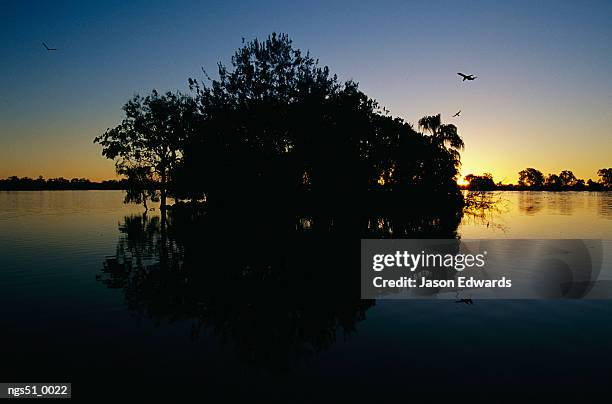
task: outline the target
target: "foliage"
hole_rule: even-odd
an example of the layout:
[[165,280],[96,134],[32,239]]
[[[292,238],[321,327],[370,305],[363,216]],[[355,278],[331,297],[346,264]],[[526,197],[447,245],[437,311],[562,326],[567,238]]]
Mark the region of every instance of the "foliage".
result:
[[132,166],[122,165],[118,167],[118,173],[126,177],[126,195],[123,203],[132,203],[143,204],[146,213],[148,209],[147,200],[150,200],[154,202],[159,201],[159,192],[156,188],[156,184],[153,176],[153,172],[149,166]]
[[308,54],[295,49],[287,35],[272,35],[262,42],[256,40],[247,43],[234,54],[231,67],[218,64],[218,79],[205,82],[190,79],[203,119],[202,130],[186,144],[184,162],[179,177],[183,178],[181,195],[186,195],[195,188],[210,198],[225,203],[242,199],[240,195],[257,195],[258,200],[278,203],[307,191],[320,205],[353,200],[367,190],[405,190],[413,186],[454,192],[457,188],[453,180],[457,173],[459,156],[455,149],[464,146],[454,126],[432,121],[427,128],[431,136],[416,133],[410,124],[382,113],[378,103],[359,90],[357,83],[350,81],[342,83]]
[[[418,123],[420,128],[430,133],[432,143],[442,149],[449,152],[457,165],[460,163],[460,156],[458,150],[464,149],[464,142],[458,134],[456,126],[452,124],[441,124],[441,115],[438,114],[433,116],[426,116],[420,119]],[[447,144],[449,147],[448,151],[446,148]]]
[[578,180],[575,176],[572,171],[566,170],[562,170],[559,175],[559,179],[561,183],[562,186],[571,187],[575,186],[577,184]]
[[[146,98],[136,95],[124,105],[125,118],[120,124],[94,139],[95,143],[101,144],[103,148],[102,152],[103,156],[116,161],[117,173],[124,175],[142,175],[148,170],[146,175],[151,181],[155,181],[160,191],[161,207],[165,207],[171,172],[182,159],[182,147],[184,142],[195,129],[196,111],[194,102],[191,97],[179,93],[175,94],[169,92],[163,95],[154,90]],[[140,178],[134,178],[127,182],[132,185],[143,184]],[[133,195],[145,195],[139,190],[134,190]]]
[[603,186],[608,188],[612,187],[612,168],[603,168],[599,170],[598,170],[597,174],[600,178],[600,182]]
[[548,174],[546,177],[545,181],[545,185],[548,189],[557,190],[561,189],[563,183],[559,175],[555,174]]
[[486,173],[481,176],[478,176],[473,174],[469,174],[465,176],[465,180],[469,183],[467,188],[470,190],[483,191],[490,190],[494,190],[496,187],[495,183],[494,183],[492,174]]
[[534,168],[527,168],[517,173],[519,174],[519,178],[518,182],[519,186],[536,188],[544,186],[545,179],[543,174],[538,170]]

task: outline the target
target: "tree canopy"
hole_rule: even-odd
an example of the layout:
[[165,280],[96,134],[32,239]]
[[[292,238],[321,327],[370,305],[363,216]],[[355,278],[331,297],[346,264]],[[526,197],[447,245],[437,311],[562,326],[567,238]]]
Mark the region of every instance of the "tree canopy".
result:
[[600,178],[600,182],[606,187],[612,187],[612,168],[603,168],[597,171],[597,173]]
[[262,42],[257,40],[247,43],[234,54],[230,68],[219,63],[218,79],[203,82],[191,79],[190,83],[205,121],[202,131],[190,142],[185,151],[185,169],[203,180],[200,186],[210,191],[211,196],[232,194],[235,190],[259,189],[273,194],[280,190],[284,193],[305,190],[334,199],[352,197],[357,193],[382,187],[397,189],[411,185],[425,186],[434,189],[448,187],[457,173],[460,158],[455,150],[464,146],[454,126],[441,124],[439,114],[436,123],[426,127],[432,136],[417,133],[406,121],[383,114],[379,104],[361,91],[354,81],[341,82],[307,53],[294,49],[288,36],[273,34]]
[[[233,55],[230,66],[218,63],[217,78],[189,79],[193,96],[169,93],[160,96],[156,91],[145,97],[136,96],[124,106],[126,116],[122,123],[95,139],[103,148],[103,155],[116,161],[118,173],[148,176],[159,185],[162,207],[167,193],[179,199],[205,200],[223,205],[243,202],[247,195],[251,204],[290,206],[308,201],[310,205],[340,210],[351,201],[365,200],[362,194],[383,191],[406,192],[412,190],[427,190],[457,197],[458,189],[455,181],[460,163],[459,151],[464,146],[455,126],[442,123],[440,115],[425,117],[418,123],[425,134],[418,132],[408,123],[388,115],[375,100],[363,93],[355,81],[342,82],[308,53],[295,48],[287,35],[272,34],[266,40],[245,42]],[[136,191],[136,198],[145,195]],[[148,183],[135,180],[133,184]]]
[[[168,93],[161,95],[154,89],[151,94],[145,97],[136,95],[124,105],[125,118],[120,124],[94,139],[95,143],[101,144],[103,148],[102,153],[107,158],[116,160],[117,173],[129,176],[136,176],[130,183],[139,186],[151,181],[156,182],[161,194],[161,208],[165,208],[170,179],[172,172],[182,159],[184,143],[195,129],[196,112],[194,103],[191,97],[177,93]],[[140,197],[135,197],[135,201],[141,202]],[[143,195],[137,191],[133,195]]]
[[519,177],[518,183],[520,186],[535,187],[540,187],[544,185],[544,181],[545,179],[543,174],[538,170],[534,168],[526,168],[518,173]]

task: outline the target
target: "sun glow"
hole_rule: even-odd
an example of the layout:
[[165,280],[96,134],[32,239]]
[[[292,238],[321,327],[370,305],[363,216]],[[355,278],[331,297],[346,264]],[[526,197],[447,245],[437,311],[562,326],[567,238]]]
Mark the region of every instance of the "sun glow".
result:
[[460,186],[465,186],[469,185],[469,182],[464,179],[466,178],[462,177],[459,177],[457,180],[457,184]]

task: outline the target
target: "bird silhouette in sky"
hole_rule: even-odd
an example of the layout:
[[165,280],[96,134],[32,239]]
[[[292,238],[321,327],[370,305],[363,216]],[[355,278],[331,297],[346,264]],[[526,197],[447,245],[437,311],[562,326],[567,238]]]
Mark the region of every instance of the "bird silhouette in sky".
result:
[[42,42],[43,45],[47,51],[55,51],[58,49],[56,48],[49,48],[45,42]]
[[471,74],[468,74],[468,75],[458,72],[457,74],[461,76],[464,79],[461,81],[467,81],[465,80],[471,81],[476,79],[478,77]]
[[461,113],[461,110],[460,110],[454,114],[453,117],[459,117]]

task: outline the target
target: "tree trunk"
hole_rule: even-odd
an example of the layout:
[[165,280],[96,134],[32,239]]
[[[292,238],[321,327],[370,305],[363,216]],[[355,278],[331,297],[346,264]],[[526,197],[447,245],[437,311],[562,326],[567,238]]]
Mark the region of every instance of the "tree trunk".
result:
[[160,203],[160,210],[166,211],[166,190],[162,188],[160,192],[161,192]]
[[160,203],[161,225],[162,248],[165,248],[166,230],[166,224],[167,220],[166,211],[167,196],[166,171],[164,167],[161,174],[160,195]]
[[165,169],[163,169],[161,174],[160,193],[161,194],[160,199],[160,210],[164,211],[165,213],[166,207],[166,201],[167,197],[166,190],[166,173]]

